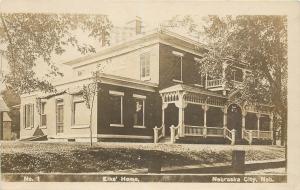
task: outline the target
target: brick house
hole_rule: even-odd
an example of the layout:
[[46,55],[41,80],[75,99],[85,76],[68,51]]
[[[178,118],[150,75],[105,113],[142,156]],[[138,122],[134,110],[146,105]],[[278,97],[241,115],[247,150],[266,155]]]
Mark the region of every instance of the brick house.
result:
[[92,124],[93,141],[110,140],[118,141],[125,139],[159,142],[163,139],[173,142],[194,141],[204,143],[208,142],[229,143],[253,143],[272,142],[273,136],[273,121],[272,106],[268,105],[254,106],[246,102],[242,104],[235,101],[235,97],[238,93],[229,94],[225,86],[225,68],[230,67],[234,70],[232,79],[236,85],[237,91],[249,71],[247,64],[228,59],[224,60],[223,69],[223,78],[217,79],[212,79],[206,76],[201,76],[198,71],[198,62],[208,50],[204,45],[184,36],[165,30],[157,30],[142,35],[138,35],[124,42],[103,49],[93,55],[79,58],[66,63],[73,71],[73,76],[71,80],[64,80],[54,83],[58,93],[52,94],[43,94],[39,92],[21,95],[21,126],[20,135],[21,139],[29,138],[35,135],[47,135],[48,141],[89,141],[89,116],[90,110],[87,108],[80,92],[81,86],[90,84],[92,80],[92,72],[97,70],[97,66],[102,65],[104,69],[100,74],[99,90],[94,101]]

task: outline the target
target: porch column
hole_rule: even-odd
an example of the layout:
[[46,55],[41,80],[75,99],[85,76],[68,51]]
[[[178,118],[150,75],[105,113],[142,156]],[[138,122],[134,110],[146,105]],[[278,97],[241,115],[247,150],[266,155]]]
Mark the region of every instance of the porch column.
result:
[[168,103],[163,103],[162,106],[162,128],[163,126],[162,133],[164,137],[165,135],[165,128],[166,130],[165,125],[165,110],[168,106]]
[[207,135],[207,123],[206,125],[207,121],[207,111],[209,108],[210,107],[206,104],[202,106],[202,108],[204,111],[204,129],[203,134],[205,138]]
[[222,108],[223,114],[223,123],[224,135],[224,139],[226,136],[227,122],[227,108],[228,110],[227,106],[224,106],[223,110]]
[[246,130],[245,125],[245,118],[247,114],[247,111],[243,110],[242,113],[242,138],[244,138],[244,130]]
[[179,136],[182,137],[184,136],[184,109],[183,107],[179,107],[179,115],[178,124],[180,125],[179,132]]
[[271,114],[270,116],[269,114],[270,122],[269,131],[271,131],[271,138],[273,141],[273,114]]
[[258,134],[257,135],[259,139],[260,133],[260,120],[261,114],[259,113],[256,114],[257,118],[257,128]]
[[222,85],[223,91],[222,92],[225,97],[227,92],[226,91],[225,84],[226,86],[226,79],[225,81],[226,76],[226,72],[225,72],[228,65],[226,60],[224,63],[223,61],[222,68]]
[[245,81],[247,72],[244,68],[242,71],[243,71],[243,83]]
[[180,137],[184,137],[184,109],[186,108],[187,104],[184,100],[183,98],[184,94],[184,92],[179,92],[179,99],[175,104],[178,109],[178,119],[179,131],[179,135]]

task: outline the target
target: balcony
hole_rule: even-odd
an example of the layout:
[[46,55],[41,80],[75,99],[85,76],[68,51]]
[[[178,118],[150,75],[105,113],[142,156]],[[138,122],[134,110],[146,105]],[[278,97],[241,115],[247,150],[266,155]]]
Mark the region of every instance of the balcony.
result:
[[211,88],[222,87],[223,83],[223,80],[221,79],[214,79],[212,80],[207,80],[206,84],[206,88]]
[[[208,89],[213,89],[223,87],[223,86],[225,83],[226,82],[221,79],[213,79],[211,80],[207,80],[206,87]],[[242,88],[242,86],[243,82],[239,81],[232,80],[233,84],[234,87],[237,88]]]

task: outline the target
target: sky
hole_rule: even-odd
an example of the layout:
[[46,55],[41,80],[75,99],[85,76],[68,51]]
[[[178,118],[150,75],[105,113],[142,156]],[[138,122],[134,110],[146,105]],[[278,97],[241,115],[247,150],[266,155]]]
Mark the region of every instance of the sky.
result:
[[[52,13],[67,13],[100,14],[104,14],[108,16],[114,26],[121,26],[128,22],[136,18],[136,16],[141,17],[144,26],[149,30],[158,26],[162,22],[175,16],[178,12],[174,15],[174,11],[167,12],[162,8],[170,5],[166,2],[157,2],[131,1],[110,1],[102,0],[104,1],[84,0],[38,0],[40,1],[32,0],[0,0],[0,12],[30,12],[37,13],[35,12]],[[61,71],[64,71],[65,77],[70,77],[71,70],[68,66],[64,66],[62,63],[66,62],[81,56],[76,50],[71,48],[61,56],[54,56],[53,59],[61,69]],[[3,70],[7,71],[9,69],[5,59],[2,59],[1,65]],[[41,71],[48,70],[39,64],[36,70]],[[4,88],[4,84],[0,84],[0,91]],[[98,42],[92,44],[96,47]],[[42,76],[42,72],[37,72],[41,74]]]
[[[54,13],[74,13],[97,14],[107,14],[114,25],[122,25],[137,16],[142,18],[143,22],[148,28],[155,27],[160,23],[171,18],[176,15],[184,15],[188,14],[190,15],[205,16],[214,14],[223,15],[232,14],[230,15],[247,14],[275,14],[287,14],[286,10],[284,10],[282,4],[272,4],[272,10],[267,2],[257,2],[253,4],[237,2],[208,2],[197,0],[122,0],[124,1],[118,0],[0,0],[0,12],[31,12]],[[60,63],[69,60],[69,57],[78,57],[79,55],[73,56],[58,57],[57,59]],[[0,84],[0,91],[3,86],[4,85]],[[6,64],[2,62],[3,68]]]

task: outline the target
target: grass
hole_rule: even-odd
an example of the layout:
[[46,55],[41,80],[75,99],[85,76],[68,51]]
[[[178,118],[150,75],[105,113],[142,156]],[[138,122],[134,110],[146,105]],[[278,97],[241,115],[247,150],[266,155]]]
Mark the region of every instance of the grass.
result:
[[159,159],[163,167],[170,166],[175,166],[216,163],[230,162],[231,158],[232,150],[237,149],[242,149],[246,151],[246,161],[277,159],[284,158],[284,149],[273,146],[245,146],[215,145],[209,145],[161,144],[139,143],[95,143],[93,147],[89,147],[88,143],[61,143],[39,142],[1,142],[1,169],[3,173],[28,173],[32,172],[36,173],[40,172],[45,173],[59,172],[66,173],[95,172],[112,171],[127,169],[147,168],[149,159]]

